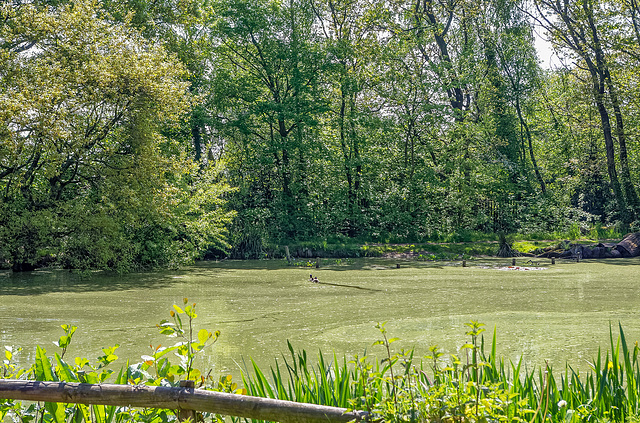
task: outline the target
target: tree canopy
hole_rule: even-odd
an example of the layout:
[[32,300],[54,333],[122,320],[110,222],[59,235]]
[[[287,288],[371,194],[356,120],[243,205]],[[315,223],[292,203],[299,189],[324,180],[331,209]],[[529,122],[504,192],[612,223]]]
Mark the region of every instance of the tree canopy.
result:
[[146,39],[127,22],[113,22],[95,1],[79,1],[54,8],[39,8],[32,4],[4,8],[1,31],[0,142],[1,236],[5,241],[3,249],[15,267],[32,267],[42,255],[42,249],[53,251],[61,263],[72,268],[112,268],[123,270],[138,266],[178,263],[192,259],[203,243],[225,245],[221,226],[230,216],[218,204],[225,187],[211,169],[201,168],[193,162],[177,137],[171,135],[191,106],[187,91],[184,66],[160,46]]
[[[47,256],[68,267],[125,269],[187,262],[209,253],[260,258],[264,246],[293,240],[349,237],[372,241],[422,241],[468,231],[495,233],[552,231],[570,226],[615,225],[640,230],[638,190],[638,69],[640,45],[639,6],[632,1],[605,0],[537,1],[531,4],[518,0],[445,1],[419,0],[275,0],[99,1],[34,0],[5,3],[1,8],[0,60],[0,236],[5,240],[0,255],[15,267],[30,266]],[[553,69],[541,69],[534,45],[536,25],[550,39],[563,64]]]

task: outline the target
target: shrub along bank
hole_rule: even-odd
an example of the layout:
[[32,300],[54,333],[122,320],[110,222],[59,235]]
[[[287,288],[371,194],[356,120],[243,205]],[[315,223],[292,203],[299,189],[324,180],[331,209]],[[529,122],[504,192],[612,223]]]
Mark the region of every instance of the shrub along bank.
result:
[[[448,234],[443,234],[414,242],[397,242],[393,239],[381,239],[377,240],[352,238],[344,236],[334,236],[323,239],[299,241],[293,240],[286,243],[274,243],[257,235],[232,244],[232,248],[226,251],[210,251],[209,258],[226,257],[237,259],[286,258],[286,246],[293,258],[341,258],[374,257],[401,255],[421,260],[454,259],[462,256],[497,255],[499,248],[500,238],[497,233],[488,233],[461,230]],[[624,236],[616,227],[604,228],[598,224],[586,232],[575,226],[566,231],[517,233],[505,237],[518,252],[538,254],[545,248],[552,246],[559,246],[564,242],[592,243],[604,240],[619,240]]]

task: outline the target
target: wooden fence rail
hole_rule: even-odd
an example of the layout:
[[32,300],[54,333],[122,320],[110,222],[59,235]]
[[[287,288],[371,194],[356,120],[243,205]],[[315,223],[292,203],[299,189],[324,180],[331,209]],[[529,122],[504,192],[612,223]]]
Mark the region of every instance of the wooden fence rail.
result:
[[80,383],[0,380],[0,399],[9,399],[48,402],[91,404],[179,410],[189,410],[278,422],[298,423],[366,421],[367,413],[362,411],[351,411],[341,408],[233,394],[180,387],[157,387],[141,385],[89,384]]

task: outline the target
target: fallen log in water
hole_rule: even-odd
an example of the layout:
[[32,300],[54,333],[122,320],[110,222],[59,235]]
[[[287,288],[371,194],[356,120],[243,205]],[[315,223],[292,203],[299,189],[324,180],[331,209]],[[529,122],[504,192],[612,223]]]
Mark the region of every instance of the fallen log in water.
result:
[[617,244],[614,248],[619,251],[623,257],[635,257],[640,255],[640,231],[635,233],[631,233],[626,235],[621,242]]
[[545,252],[537,256],[539,258],[582,258],[586,259],[607,258],[619,258],[623,257],[627,258],[640,256],[640,232],[627,234],[619,243],[601,243],[594,245],[571,244],[569,248],[563,249],[559,248]]

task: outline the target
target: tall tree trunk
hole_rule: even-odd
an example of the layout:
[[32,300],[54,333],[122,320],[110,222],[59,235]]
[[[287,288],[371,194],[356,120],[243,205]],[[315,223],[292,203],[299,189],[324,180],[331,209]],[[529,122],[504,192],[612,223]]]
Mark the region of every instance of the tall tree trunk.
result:
[[360,147],[355,123],[356,121],[356,94],[352,92],[350,100],[350,136],[352,151],[352,159],[355,165],[353,195],[353,206],[354,204],[353,215],[354,221],[359,211],[358,207],[359,203],[360,192],[362,177],[362,162],[360,154]]
[[[438,49],[441,63],[443,69],[440,73],[446,92],[449,102],[454,112],[454,120],[459,123],[464,121],[465,117],[465,109],[468,104],[465,104],[465,99],[469,97],[464,95],[463,86],[456,72],[449,50],[449,46],[445,38],[454,16],[455,11],[453,5],[450,5],[449,13],[446,23],[439,22],[433,9],[433,0],[417,0],[414,9],[414,20],[420,36],[424,25],[430,27]],[[429,54],[423,44],[419,43],[419,48],[423,56],[426,60],[431,61]],[[465,43],[467,37],[465,31]]]
[[629,167],[623,116],[620,107],[616,89],[613,83],[609,70],[605,68],[605,78],[608,89],[609,97],[613,107],[616,124],[616,136],[618,141],[619,149],[620,166],[622,185],[631,213],[630,219],[635,220],[637,217],[637,211],[640,204],[637,193],[633,185]]
[[640,15],[639,17],[640,8],[637,0],[628,0],[628,3],[626,3],[627,8],[628,7],[632,22],[636,39],[636,43],[640,46]]
[[346,125],[347,115],[347,95],[343,85],[341,88],[340,107],[339,112],[339,130],[340,144],[343,156],[345,176],[347,180],[348,187],[347,196],[348,231],[348,236],[355,236],[355,233],[352,213],[354,209],[355,205],[354,178],[352,171],[352,153],[349,148],[347,139],[348,137]]
[[529,127],[522,114],[522,111],[520,106],[520,102],[518,98],[516,98],[515,106],[517,113],[519,119],[524,131],[528,144],[528,149],[534,172],[539,183],[543,194],[547,193],[546,192],[546,185],[544,179],[541,174],[535,156],[532,143],[532,138],[531,133]]
[[[586,50],[583,50],[587,64],[592,76],[594,96],[601,119],[605,140],[608,170],[615,196],[624,222],[629,224],[632,218],[629,215],[626,200],[623,195],[619,180],[617,176],[615,165],[615,153],[609,113],[606,108],[605,101],[605,89],[607,85],[608,68],[606,62],[605,53],[602,47],[599,34],[594,20],[593,11],[589,6],[588,1],[583,1],[583,10],[585,14],[593,43],[589,46],[594,53],[595,59],[595,63],[591,59]],[[619,135],[623,136],[622,117],[621,114],[618,129],[621,131]],[[576,34],[575,37],[584,36],[583,34]],[[609,84],[609,89],[613,88],[613,84]],[[626,162],[626,146],[624,154]],[[581,45],[588,45],[585,41]]]
[[201,128],[195,116],[192,116],[191,129],[195,155],[195,159],[198,164],[201,160],[202,152],[202,141]]
[[607,169],[611,185],[622,220],[628,224],[631,217],[628,212],[627,203],[616,170],[616,156],[609,113],[605,101],[608,69],[604,52],[593,13],[592,4],[588,1],[584,0],[575,6],[582,7],[582,11],[571,11],[572,3],[547,0],[538,0],[545,6],[552,10],[565,24],[566,28],[560,27],[543,14],[542,19],[547,23],[547,28],[559,34],[564,43],[583,59],[590,74],[591,78],[593,98],[600,117],[607,161]]
[[627,205],[621,188],[616,169],[614,144],[611,129],[609,114],[604,103],[604,87],[597,71],[590,66],[590,70],[592,75],[593,93],[596,104],[600,117],[604,137],[607,162],[607,169],[611,184],[618,207],[624,219],[628,224]]

